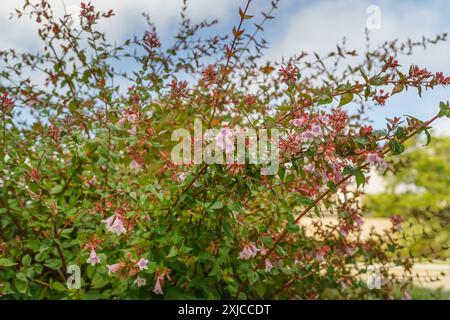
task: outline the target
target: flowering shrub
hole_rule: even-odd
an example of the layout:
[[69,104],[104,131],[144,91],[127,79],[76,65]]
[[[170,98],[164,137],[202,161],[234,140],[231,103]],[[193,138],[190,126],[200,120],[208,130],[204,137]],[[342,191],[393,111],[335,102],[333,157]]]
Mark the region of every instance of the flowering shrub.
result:
[[[450,115],[448,103],[441,103],[438,116],[424,122],[412,117],[389,119],[385,130],[373,130],[365,117],[366,109],[387,106],[391,96],[409,89],[422,90],[450,84],[449,77],[413,66],[404,74],[396,57],[429,43],[445,40],[445,36],[402,44],[394,41],[365,53],[360,64],[349,64],[347,58],[361,55],[342,46],[324,57],[302,53],[282,62],[265,62],[262,57],[267,43],[259,36],[277,8],[277,0],[258,22],[251,14],[251,0],[239,10],[239,23],[229,36],[202,36],[202,30],[215,25],[216,21],[192,24],[183,6],[181,26],[173,45],[165,48],[148,16],[148,28],[138,37],[113,46],[97,25],[114,15],[113,11],[99,12],[92,3],[82,4],[80,28],[72,28],[70,16],[56,17],[46,0],[33,3],[28,0],[16,16],[27,15],[38,24],[44,52],[33,54],[8,50],[0,52],[2,62],[0,107],[2,120],[1,153],[0,293],[6,298],[128,298],[150,299],[165,298],[390,298],[394,289],[406,289],[411,279],[399,279],[387,273],[390,265],[403,265],[408,272],[414,260],[399,253],[401,233],[395,223],[386,234],[361,237],[361,211],[358,200],[372,166],[384,171],[388,165],[383,156],[402,154],[404,142],[416,134],[426,133],[437,117]],[[171,139],[172,131],[180,127],[193,132],[194,118],[200,119],[205,127],[220,129],[222,140],[217,144],[228,153],[234,151],[234,142],[228,134],[238,128],[279,130],[279,167],[273,175],[261,174],[262,164],[237,163],[215,164],[172,161],[171,151],[178,142]],[[380,265],[383,278],[381,289],[370,290],[360,276],[373,264]],[[337,226],[327,227],[320,217],[329,212],[339,218]],[[297,223],[308,214],[314,219],[309,231]],[[66,269],[78,265],[79,272],[69,278]],[[127,62],[127,72],[118,71],[117,61]],[[193,138],[192,144],[204,146],[207,140]],[[355,112],[349,106],[359,106]]]

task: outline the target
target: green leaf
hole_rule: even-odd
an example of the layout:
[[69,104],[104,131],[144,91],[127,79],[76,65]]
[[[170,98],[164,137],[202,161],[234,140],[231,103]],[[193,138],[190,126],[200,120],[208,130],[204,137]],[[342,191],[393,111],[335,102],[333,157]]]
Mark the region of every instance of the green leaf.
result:
[[15,279],[14,280],[14,285],[16,289],[19,293],[25,294],[27,292],[28,286],[28,281],[25,281],[17,278]]
[[16,278],[23,281],[27,282],[28,280],[26,274],[22,272],[20,272],[16,274]]
[[25,266],[30,266],[31,262],[31,256],[28,254],[26,254],[22,259],[22,264]]
[[355,171],[356,173],[356,168],[354,168],[350,166],[346,166],[343,171],[343,174],[346,175],[354,175]]
[[55,194],[61,192],[63,190],[63,186],[61,185],[57,185],[53,187],[50,191],[50,193]]
[[257,282],[254,286],[256,292],[260,298],[264,298],[266,291],[266,285],[260,282]]
[[171,258],[176,256],[177,254],[178,256],[178,249],[175,247],[171,247],[168,256],[167,254],[167,258]]
[[400,83],[398,84],[396,84],[393,89],[391,95],[391,96],[398,93],[402,92],[404,89],[404,85]]
[[365,178],[365,176],[363,172],[359,170],[358,171],[355,175],[356,183],[357,183],[357,187],[362,186],[360,185],[364,186],[366,181]]
[[104,279],[101,275],[97,274],[93,279],[91,283],[92,286],[90,287],[93,289],[98,289],[102,288],[108,284],[108,281]]
[[431,142],[431,136],[428,130],[424,130],[424,132],[426,136],[427,140],[425,144],[422,146],[426,146],[430,144],[429,143]]
[[296,203],[300,205],[304,205],[307,206],[311,205],[314,201],[311,199],[302,195],[298,195],[296,198]]
[[377,77],[375,78],[371,81],[371,83],[372,85],[377,86],[381,86],[386,84],[385,79],[382,77]]
[[449,103],[447,100],[447,103],[441,102],[440,103],[439,108],[440,106],[440,110],[438,116],[439,117],[445,117],[450,118],[450,110]]
[[364,185],[365,183],[366,182],[364,172],[359,169],[348,166],[344,168],[343,173],[345,175],[351,175],[355,176],[356,183],[358,188],[360,185]]
[[0,267],[10,267],[16,265],[18,264],[14,262],[13,261],[6,258],[0,258]]
[[330,180],[330,181],[327,182],[327,184],[328,188],[334,192],[337,192],[337,188],[334,182]]
[[290,222],[287,225],[287,231],[293,233],[298,232],[299,228],[299,226]]
[[390,147],[393,155],[398,155],[402,153],[404,151],[405,147],[396,140],[394,139],[390,141]]
[[341,96],[340,100],[339,107],[343,106],[349,103],[353,100],[353,93],[348,92],[350,93],[345,93],[342,95]]
[[52,288],[57,291],[59,292],[63,292],[67,290],[67,287],[62,284],[63,283],[57,282],[53,282],[52,284]]
[[211,205],[210,209],[219,209],[223,208],[223,205],[222,201],[217,201],[212,205]]
[[320,105],[328,104],[332,102],[332,98],[331,96],[327,94],[324,94],[320,96],[318,100],[318,105],[317,103],[318,107]]

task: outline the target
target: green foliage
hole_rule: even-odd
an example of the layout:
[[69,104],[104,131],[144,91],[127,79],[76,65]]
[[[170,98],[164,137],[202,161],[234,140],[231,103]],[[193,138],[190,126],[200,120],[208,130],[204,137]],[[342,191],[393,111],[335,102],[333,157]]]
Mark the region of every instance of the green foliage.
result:
[[385,177],[387,185],[383,193],[372,195],[367,195],[364,199],[368,212],[376,216],[388,216],[398,215],[408,219],[411,225],[409,231],[411,239],[409,242],[415,254],[430,254],[432,250],[435,254],[450,257],[448,249],[450,238],[450,138],[434,138],[426,149],[418,139],[409,145],[411,149],[402,159],[395,162],[395,175],[389,174]]
[[[403,144],[409,136],[426,129],[421,121],[413,118],[388,120],[387,129],[376,133],[366,122],[365,106],[351,115],[344,107],[356,101],[384,104],[389,97],[385,90],[400,83],[407,87],[430,88],[445,84],[446,79],[416,68],[407,76],[400,76],[391,55],[405,50],[409,53],[419,44],[410,41],[404,44],[393,41],[384,47],[364,53],[365,65],[353,66],[345,59],[358,54],[341,47],[323,57],[314,53],[315,61],[304,61],[304,56],[259,65],[266,45],[259,33],[279,2],[271,1],[271,10],[262,14],[262,23],[250,23],[249,0],[245,9],[239,9],[240,22],[229,37],[211,35],[203,30],[217,24],[208,20],[193,25],[183,8],[181,24],[172,46],[163,46],[149,17],[145,16],[148,25],[141,38],[137,36],[120,43],[111,43],[98,25],[113,15],[113,11],[99,12],[92,4],[83,9],[79,28],[72,27],[70,16],[55,17],[50,2],[25,3],[15,14],[28,17],[38,25],[42,51],[32,53],[15,50],[0,51],[0,157],[0,297],[7,299],[184,299],[341,298],[345,299],[388,298],[394,289],[395,277],[380,290],[370,290],[357,274],[364,274],[367,265],[380,264],[384,273],[392,263],[408,268],[413,262],[409,256],[396,256],[402,247],[396,235],[361,237],[359,199],[361,191],[351,187],[354,176],[358,187],[363,185],[371,165],[385,167],[384,154],[404,154]],[[226,131],[275,129],[281,133],[278,174],[262,175],[262,163],[201,163],[172,159],[171,152],[177,143],[171,139],[175,128],[193,132],[196,117],[207,127]],[[339,225],[331,229],[320,219],[328,212],[339,218]],[[448,184],[436,182],[428,193],[443,195]],[[299,226],[300,219],[308,216],[314,219],[310,226]],[[189,137],[188,143],[205,145],[208,140]],[[330,74],[324,63],[329,63],[336,74]],[[430,162],[420,168],[430,174]],[[30,113],[25,122],[22,113],[25,109]],[[448,171],[443,159],[439,166]],[[417,183],[427,185],[428,178]],[[191,155],[200,155],[196,148]]]

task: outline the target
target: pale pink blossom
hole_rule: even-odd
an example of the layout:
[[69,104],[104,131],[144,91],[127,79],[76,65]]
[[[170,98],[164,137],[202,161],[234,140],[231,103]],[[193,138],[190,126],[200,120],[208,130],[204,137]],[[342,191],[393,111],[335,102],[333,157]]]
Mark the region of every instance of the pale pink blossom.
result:
[[137,115],[135,114],[130,114],[129,116],[128,114],[127,120],[131,123],[135,123],[137,119]]
[[381,169],[383,170],[387,169],[388,166],[384,159],[381,157],[380,157],[378,153],[372,152],[373,153],[368,153],[366,157],[367,162],[371,165],[375,165]]
[[316,255],[315,257],[318,262],[321,262],[325,260],[325,257],[331,249],[328,245],[323,245],[325,246],[320,247],[318,251],[317,250]]
[[392,225],[393,223],[393,228],[398,231],[400,231],[402,228],[402,224],[404,220],[401,216],[395,215],[390,218]]
[[256,243],[250,242],[252,243],[247,244],[242,250],[239,255],[239,259],[246,260],[250,259],[256,256],[259,250],[258,249],[255,244]]
[[293,119],[289,121],[290,124],[296,127],[300,127],[303,123],[303,119],[297,118],[295,119]]
[[127,122],[134,123],[137,121],[137,115],[133,113],[124,116],[120,119],[119,119],[118,123],[119,125],[123,125],[127,123]]
[[358,215],[354,214],[356,215],[352,215],[352,220],[356,223],[357,227],[361,227],[364,223],[363,219]]
[[93,266],[100,263],[100,259],[97,255],[95,250],[93,248],[92,251],[91,250],[88,260],[87,258],[87,263],[91,264]]
[[136,264],[139,268],[141,271],[147,269],[148,267],[148,263],[149,261],[147,259],[143,258],[141,258]]
[[410,294],[406,289],[403,293],[402,299],[405,300],[411,300],[412,298]]
[[355,253],[356,249],[354,244],[349,244],[345,245],[345,252],[349,255],[353,255]]
[[323,253],[319,252],[316,254],[316,259],[319,263],[320,262],[324,261],[325,257],[325,255]]
[[187,172],[182,172],[178,174],[178,178],[180,182],[183,182],[187,176]]
[[108,270],[108,274],[111,275],[113,273],[115,273],[121,270],[123,266],[123,264],[121,263],[117,263],[112,265],[107,265]]
[[145,279],[138,276],[134,282],[138,287],[141,287],[146,285],[146,281]]
[[223,150],[228,154],[233,152],[235,150],[233,129],[232,131],[229,127],[223,127],[216,136],[215,138],[216,144],[217,147]]
[[267,254],[268,250],[266,249],[264,245],[259,249],[259,251],[260,255],[265,256]]
[[122,117],[124,118],[119,119],[118,124],[120,125],[124,125],[127,121],[127,117]]
[[319,137],[323,136],[323,134],[322,130],[319,125],[312,125],[310,130],[311,134],[315,137]]
[[162,287],[160,281],[160,277],[157,277],[156,280],[153,291],[153,293],[160,295],[163,295],[164,293],[162,289]]
[[137,132],[137,126],[135,125],[133,126],[132,127],[129,131],[128,131],[130,135],[135,136]]
[[265,272],[269,272],[273,269],[273,265],[269,259],[265,259]]
[[130,166],[135,170],[140,170],[142,167],[142,165],[138,162],[136,160],[132,160]]
[[314,136],[311,131],[306,131],[302,133],[302,139],[306,141],[312,141],[314,138]]
[[121,215],[117,214],[113,214],[113,215],[102,221],[105,223],[106,227],[107,230],[115,234],[119,235],[123,233],[127,233],[123,223]]

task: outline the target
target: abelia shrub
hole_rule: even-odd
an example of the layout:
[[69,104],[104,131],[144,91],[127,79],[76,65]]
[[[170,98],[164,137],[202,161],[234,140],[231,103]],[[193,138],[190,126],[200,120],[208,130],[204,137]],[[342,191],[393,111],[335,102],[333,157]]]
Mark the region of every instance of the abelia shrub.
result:
[[[111,43],[98,27],[114,15],[114,11],[99,12],[93,3],[83,3],[79,26],[75,29],[70,16],[56,16],[48,1],[27,2],[15,14],[20,18],[26,16],[36,22],[44,50],[33,54],[12,49],[1,51],[0,96],[1,127],[0,234],[0,294],[7,299],[71,299],[278,298],[393,298],[395,289],[408,294],[414,257],[403,254],[399,219],[383,234],[361,235],[362,211],[359,202],[371,168],[388,169],[387,154],[398,156],[404,151],[403,143],[415,135],[427,132],[438,117],[450,116],[449,105],[443,102],[432,119],[422,121],[411,116],[388,118],[385,130],[374,130],[366,116],[368,109],[388,108],[391,96],[409,90],[429,90],[450,84],[448,75],[412,66],[405,72],[401,65],[401,56],[425,45],[445,40],[446,34],[416,42],[389,42],[362,54],[341,45],[324,57],[303,52],[281,62],[263,60],[267,43],[260,37],[275,13],[278,1],[257,21],[250,0],[239,10],[239,22],[229,35],[211,36],[210,30],[218,21],[205,21],[193,25],[183,5],[181,26],[172,46],[163,43],[147,14],[148,29],[122,43]],[[267,139],[278,152],[279,164],[274,174],[262,174],[263,163],[241,163],[233,156],[237,148],[235,135],[248,130],[278,130],[280,136]],[[170,154],[179,141],[170,139],[175,128],[194,132],[194,118],[200,121],[205,129],[216,129],[220,135],[202,138],[194,135],[189,142],[190,161],[173,160]],[[222,164],[191,161],[212,142],[232,160]],[[371,265],[379,266],[383,282],[377,290],[369,289],[363,276]],[[389,273],[391,265],[403,266],[407,277],[398,277]],[[322,218],[326,214],[336,216],[338,223],[330,227]],[[249,159],[252,142],[247,141],[244,158]],[[309,227],[299,224],[304,217],[312,218]],[[349,58],[362,57],[359,63],[350,63]],[[123,72],[117,61],[127,64]]]

